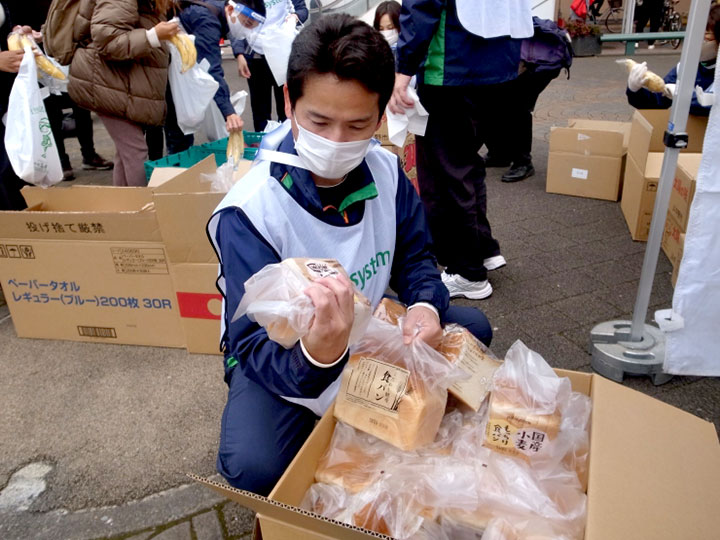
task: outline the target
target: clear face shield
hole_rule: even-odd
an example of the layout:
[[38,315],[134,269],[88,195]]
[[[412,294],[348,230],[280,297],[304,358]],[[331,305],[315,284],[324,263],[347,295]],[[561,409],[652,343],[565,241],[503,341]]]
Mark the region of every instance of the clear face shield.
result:
[[248,54],[252,52],[254,45],[260,34],[266,19],[264,16],[245,5],[231,0],[227,3],[232,9],[231,13],[227,15],[227,20],[230,32],[234,38],[239,39],[246,40],[247,46],[244,53]]

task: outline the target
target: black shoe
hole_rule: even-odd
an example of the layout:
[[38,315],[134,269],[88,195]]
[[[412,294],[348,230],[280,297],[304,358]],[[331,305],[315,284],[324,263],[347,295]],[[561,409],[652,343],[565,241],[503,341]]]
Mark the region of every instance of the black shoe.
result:
[[486,168],[496,168],[507,167],[511,165],[511,161],[509,159],[499,158],[494,157],[496,156],[487,155],[484,159]]
[[535,174],[535,170],[531,162],[530,164],[517,166],[513,165],[501,178],[502,182],[506,182],[508,183],[521,181]]
[[87,160],[83,160],[82,167],[85,170],[109,170],[113,169],[113,162],[108,161],[103,158],[96,153],[91,159]]
[[74,170],[70,167],[63,167],[63,181],[70,181],[75,179]]

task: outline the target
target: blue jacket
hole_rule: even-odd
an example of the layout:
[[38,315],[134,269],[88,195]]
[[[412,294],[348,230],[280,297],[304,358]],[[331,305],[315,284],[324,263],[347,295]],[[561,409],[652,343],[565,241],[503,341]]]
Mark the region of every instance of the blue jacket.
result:
[[195,36],[195,46],[197,50],[197,62],[207,58],[210,65],[208,73],[219,83],[219,87],[214,97],[215,101],[224,118],[236,113],[230,101],[230,93],[228,85],[224,78],[224,72],[222,66],[222,58],[219,44],[221,39],[228,35],[228,28],[224,12],[224,0],[203,0],[218,9],[219,17],[206,7],[194,4],[189,5],[182,10],[179,16],[180,21],[187,32]]
[[418,83],[439,86],[485,85],[501,83],[515,79],[518,73],[522,40],[505,37],[486,39],[476,36],[465,29],[458,20],[454,0],[403,0],[401,10],[397,62],[398,72],[407,75],[418,75]]
[[[252,57],[253,55],[252,51],[249,51],[247,41],[243,39],[244,40],[233,40],[231,44],[233,53],[236,57],[241,54],[243,54],[248,58]],[[307,21],[309,12],[306,6],[305,0],[292,0],[294,12],[297,16],[300,22],[303,23]]]
[[[223,339],[227,383],[237,370],[275,395],[313,398],[319,396],[339,375],[345,364],[345,360],[330,368],[318,368],[306,360],[298,343],[290,351],[269,339],[265,330],[246,316],[230,323],[244,292],[244,281],[268,264],[281,262],[278,253],[267,243],[240,209],[233,207],[220,211],[216,235],[223,263],[221,269],[226,281],[225,314],[226,333]],[[431,240],[422,202],[398,163],[399,179],[396,197],[396,245],[391,273],[390,286],[402,302],[411,305],[418,302],[427,302],[436,307],[443,318],[449,304],[449,294],[441,280],[431,248]],[[363,161],[346,179],[348,205],[340,204],[338,209],[323,208],[317,189],[308,171],[279,164],[272,164],[271,175],[281,183],[296,202],[319,219],[337,226],[350,226],[359,222],[364,214],[365,200],[378,195],[367,164]],[[279,146],[280,151],[294,154],[294,142],[291,133]]]
[[[626,94],[630,105],[638,109],[666,109],[670,108],[673,100],[660,93],[651,92],[650,90],[643,88],[636,92],[631,91],[627,87]],[[709,63],[700,63],[698,67],[695,84],[705,90],[713,83],[715,75],[715,62],[714,60]],[[704,107],[698,103],[694,90],[690,107],[690,114],[701,116],[708,116],[710,111],[710,107]],[[668,84],[677,82],[677,66],[674,66],[663,79]]]

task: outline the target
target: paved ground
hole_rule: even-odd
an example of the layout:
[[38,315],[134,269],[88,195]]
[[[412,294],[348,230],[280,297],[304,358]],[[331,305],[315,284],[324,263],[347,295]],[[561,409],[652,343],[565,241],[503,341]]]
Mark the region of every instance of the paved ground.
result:
[[[0,365],[3,371],[0,413],[0,527],[0,539],[46,538],[229,539],[250,538],[252,514],[187,481],[186,472],[212,476],[225,390],[219,356],[189,355],[183,350],[20,339],[15,336],[6,306],[0,307]],[[491,170],[488,182],[490,219],[509,265],[491,274],[495,295],[483,302],[459,301],[485,309],[495,329],[494,351],[501,357],[516,338],[540,352],[552,366],[590,371],[590,358],[586,350],[589,331],[598,321],[631,317],[645,245],[631,241],[618,204],[544,193],[549,128],[573,117],[628,120],[633,112],[624,99],[624,71],[607,56],[576,60],[571,80],[556,79],[538,101],[534,149],[536,176],[522,183],[506,185],[500,182],[501,170]],[[678,377],[662,387],[653,387],[647,378],[630,378],[625,384],[720,425],[719,379]],[[649,311],[669,306],[672,298],[669,262],[661,253]],[[656,72],[665,73],[679,58],[656,50],[652,56],[643,57]],[[98,152],[110,158],[113,145],[98,122],[95,133]],[[77,183],[109,184],[110,173],[78,173]],[[228,61],[227,66],[232,89],[244,88]],[[67,142],[75,164],[80,164],[79,152],[75,141]]]

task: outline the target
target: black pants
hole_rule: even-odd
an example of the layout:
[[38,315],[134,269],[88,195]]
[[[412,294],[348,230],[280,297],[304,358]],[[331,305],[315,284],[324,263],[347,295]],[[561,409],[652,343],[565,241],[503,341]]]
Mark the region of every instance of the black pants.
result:
[[[664,5],[664,0],[644,0],[643,4],[639,6],[636,6],[635,19],[636,17],[636,33],[642,33],[649,20],[650,23],[650,32],[655,32],[659,31],[662,22]],[[648,40],[648,44],[650,45],[654,44],[655,40]]]
[[512,162],[514,166],[522,166],[531,164],[532,136],[532,115],[539,96],[549,83],[559,75],[560,69],[548,71],[536,72],[532,70],[527,70],[522,73],[512,83],[508,83],[507,91],[503,97],[503,105],[499,105],[500,114],[496,118],[496,125],[485,142],[488,148],[488,153],[495,159]]
[[265,58],[263,57],[255,57],[248,60],[248,65],[251,75],[248,82],[254,129],[257,132],[262,132],[271,118],[272,110],[272,99],[274,96],[278,117],[278,121],[283,122],[286,118],[284,104],[283,87],[275,84],[274,78]]
[[487,272],[483,264],[483,259],[500,254],[499,243],[493,238],[486,214],[485,164],[478,151],[488,138],[488,129],[494,125],[494,110],[508,83],[498,85],[462,87],[420,85],[419,96],[430,116],[424,137],[416,137],[418,181],[421,195],[428,217],[436,257],[449,274],[458,274],[471,281],[487,280]]
[[5,125],[0,121],[0,211],[11,210],[23,210],[28,206],[20,192],[23,186],[28,185],[16,175],[9,161],[4,143],[5,129]]
[[83,161],[90,161],[95,155],[93,135],[93,125],[90,111],[78,106],[72,101],[66,92],[59,95],[49,95],[44,101],[48,117],[56,144],[63,169],[71,169],[71,164],[64,145],[64,134],[62,129],[63,117],[63,109],[72,108],[75,128],[73,135],[77,137],[81,150]]

